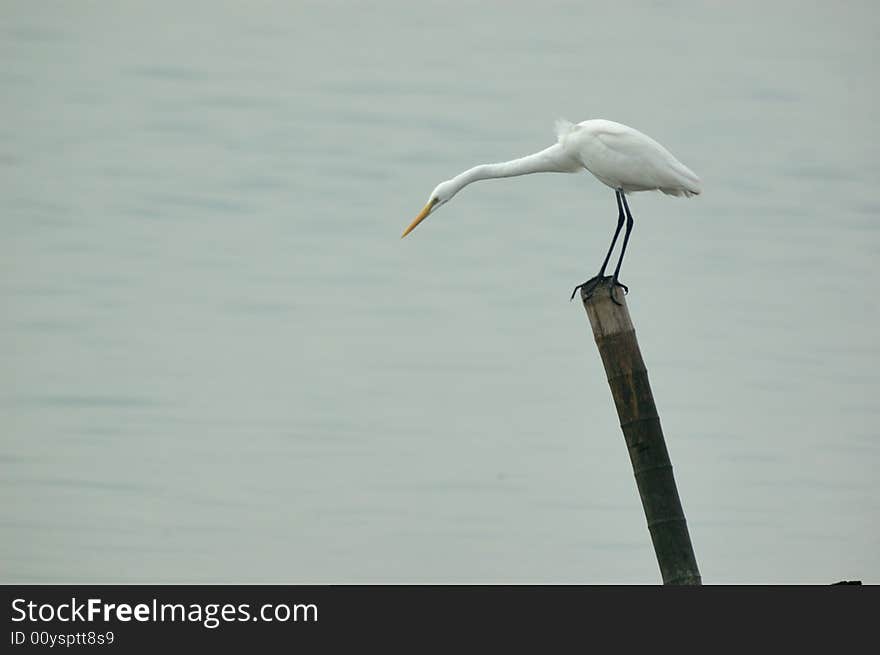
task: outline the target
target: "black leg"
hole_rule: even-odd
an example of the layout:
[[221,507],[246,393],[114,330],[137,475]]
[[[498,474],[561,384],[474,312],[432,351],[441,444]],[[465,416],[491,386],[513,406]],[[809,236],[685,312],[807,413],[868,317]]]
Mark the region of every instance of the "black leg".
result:
[[618,220],[615,232],[610,246],[597,277],[603,277],[612,252],[624,223],[624,209],[621,202],[621,192],[615,191],[619,212]]
[[615,192],[619,213],[616,229],[610,246],[600,269],[598,275],[577,286],[573,291],[570,299],[573,299],[579,289],[584,288],[589,296],[598,284],[605,276],[605,271],[608,264],[615,245],[625,220],[624,206],[625,200],[622,201],[623,193],[617,190]]
[[618,196],[622,199],[623,205],[626,215],[626,231],[624,237],[620,256],[612,278],[612,282],[610,287],[611,291],[611,297],[614,302],[618,302],[614,298],[614,286],[622,286],[627,291],[627,287],[618,282],[619,274],[634,222],[624,195],[620,192]]

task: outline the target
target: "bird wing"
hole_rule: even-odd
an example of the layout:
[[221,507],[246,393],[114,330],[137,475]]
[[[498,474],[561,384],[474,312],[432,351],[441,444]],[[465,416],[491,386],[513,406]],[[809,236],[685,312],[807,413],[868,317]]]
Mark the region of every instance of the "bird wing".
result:
[[700,179],[658,142],[633,128],[609,121],[594,120],[580,124],[578,133],[570,135],[576,139],[580,159],[586,168],[602,181],[611,186],[629,191],[652,190],[657,189],[671,195],[692,195],[700,191]]
[[636,189],[650,189],[662,187],[665,183],[670,182],[663,173],[667,159],[672,157],[661,145],[649,137],[633,130],[606,129],[596,133],[595,138],[603,165],[611,175],[620,181],[621,186]]

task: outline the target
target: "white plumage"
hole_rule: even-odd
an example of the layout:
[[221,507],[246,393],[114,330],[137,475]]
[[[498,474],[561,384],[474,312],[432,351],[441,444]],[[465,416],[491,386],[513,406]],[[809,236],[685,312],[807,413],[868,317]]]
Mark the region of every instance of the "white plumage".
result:
[[475,166],[440,184],[433,190],[425,207],[404,231],[401,238],[405,237],[422,221],[469,184],[481,180],[547,172],[570,173],[589,171],[599,180],[615,190],[619,212],[617,226],[611,246],[598,275],[574,289],[583,288],[583,293],[589,295],[601,280],[625,218],[627,227],[619,260],[611,281],[612,299],[615,285],[624,287],[617,280],[633,223],[626,200],[626,194],[641,191],[658,190],[668,195],[689,197],[701,193],[701,182],[698,176],[655,140],[639,131],[626,125],[602,119],[587,120],[577,124],[561,119],[556,122],[557,143],[536,153],[505,162]]
[[598,179],[610,187],[627,192],[659,190],[666,194],[676,196],[691,196],[701,193],[701,183],[697,175],[677,159],[665,148],[652,138],[633,128],[616,122],[600,119],[589,120],[576,124],[560,119],[557,123],[557,138],[563,152],[574,158]]

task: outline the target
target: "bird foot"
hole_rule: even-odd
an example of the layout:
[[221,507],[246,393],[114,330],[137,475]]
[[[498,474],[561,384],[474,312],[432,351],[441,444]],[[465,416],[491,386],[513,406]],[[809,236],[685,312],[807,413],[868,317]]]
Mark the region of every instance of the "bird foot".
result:
[[572,301],[579,289],[581,292],[582,299],[590,298],[597,287],[605,280],[611,279],[607,276],[598,275],[578,285],[573,289],[570,299]]
[[622,303],[617,301],[614,293],[615,287],[620,287],[624,290],[624,294],[628,294],[628,286],[627,286],[615,279],[613,279],[611,285],[609,285],[610,299],[616,304],[622,307]]
[[570,299],[571,301],[580,289],[583,301],[591,298],[596,289],[601,286],[607,281],[611,279],[611,283],[608,285],[610,298],[616,304],[623,305],[616,300],[614,292],[615,287],[621,287],[626,295],[628,292],[628,287],[610,276],[597,275],[581,284],[576,286],[573,291]]

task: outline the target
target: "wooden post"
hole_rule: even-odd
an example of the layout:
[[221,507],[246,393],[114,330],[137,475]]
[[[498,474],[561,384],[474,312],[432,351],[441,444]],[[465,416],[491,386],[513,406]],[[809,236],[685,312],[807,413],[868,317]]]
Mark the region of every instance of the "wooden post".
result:
[[587,299],[582,289],[582,298],[606,372],[633,468],[637,484],[664,584],[700,585],[701,579],[673,475],[672,468],[648,378],[622,289],[617,287],[614,292],[619,305],[611,300],[609,289],[610,278],[605,278]]

